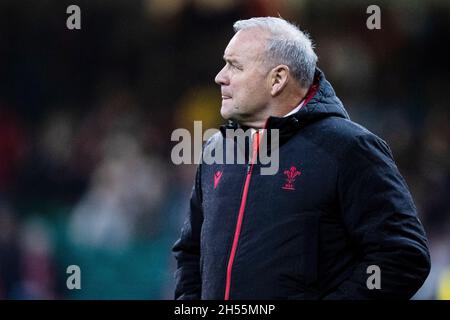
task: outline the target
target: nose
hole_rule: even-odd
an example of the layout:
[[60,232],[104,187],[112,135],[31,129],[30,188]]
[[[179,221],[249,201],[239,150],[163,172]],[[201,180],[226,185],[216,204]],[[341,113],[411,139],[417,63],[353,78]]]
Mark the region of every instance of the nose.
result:
[[215,79],[215,83],[217,83],[219,85],[225,85],[229,84],[229,81],[227,75],[226,77],[225,67],[227,66],[224,66],[219,72],[216,76]]

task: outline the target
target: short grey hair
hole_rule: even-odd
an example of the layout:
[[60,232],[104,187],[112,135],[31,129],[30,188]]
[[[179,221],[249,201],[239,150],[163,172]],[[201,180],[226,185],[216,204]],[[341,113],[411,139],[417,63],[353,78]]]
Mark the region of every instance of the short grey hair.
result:
[[289,67],[294,78],[300,83],[302,87],[308,88],[312,84],[315,72],[316,65],[318,58],[314,50],[313,44],[308,34],[302,31],[295,25],[281,18],[271,17],[257,17],[249,19],[236,21],[233,26],[235,33],[241,30],[256,28],[266,31],[270,34],[268,39],[266,56],[271,63],[278,64],[284,64]]

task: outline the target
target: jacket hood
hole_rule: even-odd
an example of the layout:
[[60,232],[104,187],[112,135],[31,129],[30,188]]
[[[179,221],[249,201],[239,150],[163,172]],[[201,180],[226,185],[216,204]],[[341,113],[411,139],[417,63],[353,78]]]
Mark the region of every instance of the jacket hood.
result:
[[349,116],[342,103],[336,95],[331,83],[326,79],[324,74],[320,69],[316,68],[313,84],[307,94],[305,104],[297,113],[293,114],[300,122],[306,123],[327,117],[334,116],[349,119]]

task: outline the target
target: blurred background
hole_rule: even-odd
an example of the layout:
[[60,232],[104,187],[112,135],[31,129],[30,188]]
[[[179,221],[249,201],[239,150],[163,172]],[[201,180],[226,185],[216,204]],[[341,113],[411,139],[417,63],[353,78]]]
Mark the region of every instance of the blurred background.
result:
[[[319,64],[348,110],[352,118],[380,136],[390,144],[400,170],[408,182],[429,238],[432,257],[432,271],[425,284],[416,295],[415,299],[450,299],[450,154],[449,63],[450,0],[361,1],[285,0],[129,0],[49,1],[1,0],[0,8],[0,299],[173,299],[175,261],[169,251],[179,235],[194,177],[195,165],[174,166],[170,159],[172,131],[177,128],[193,129],[193,120],[203,120],[203,130],[220,126],[220,91],[212,79],[223,66],[222,53],[233,33],[232,25],[235,20],[257,16],[281,16],[296,23],[313,37],[319,58]],[[68,30],[66,9],[71,3],[81,7],[81,30]],[[381,7],[381,30],[368,30],[366,9],[372,3]],[[79,265],[81,270],[81,290],[67,290],[68,265]]]

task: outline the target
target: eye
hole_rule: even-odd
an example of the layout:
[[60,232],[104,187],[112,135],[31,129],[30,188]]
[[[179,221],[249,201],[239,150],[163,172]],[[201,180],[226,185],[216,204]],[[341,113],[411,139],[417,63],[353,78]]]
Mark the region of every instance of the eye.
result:
[[230,63],[231,68],[239,70],[242,70],[242,67],[233,63]]
[[233,70],[237,70],[242,71],[243,69],[243,67],[235,62],[233,61],[225,60],[226,64],[225,65],[226,68]]

